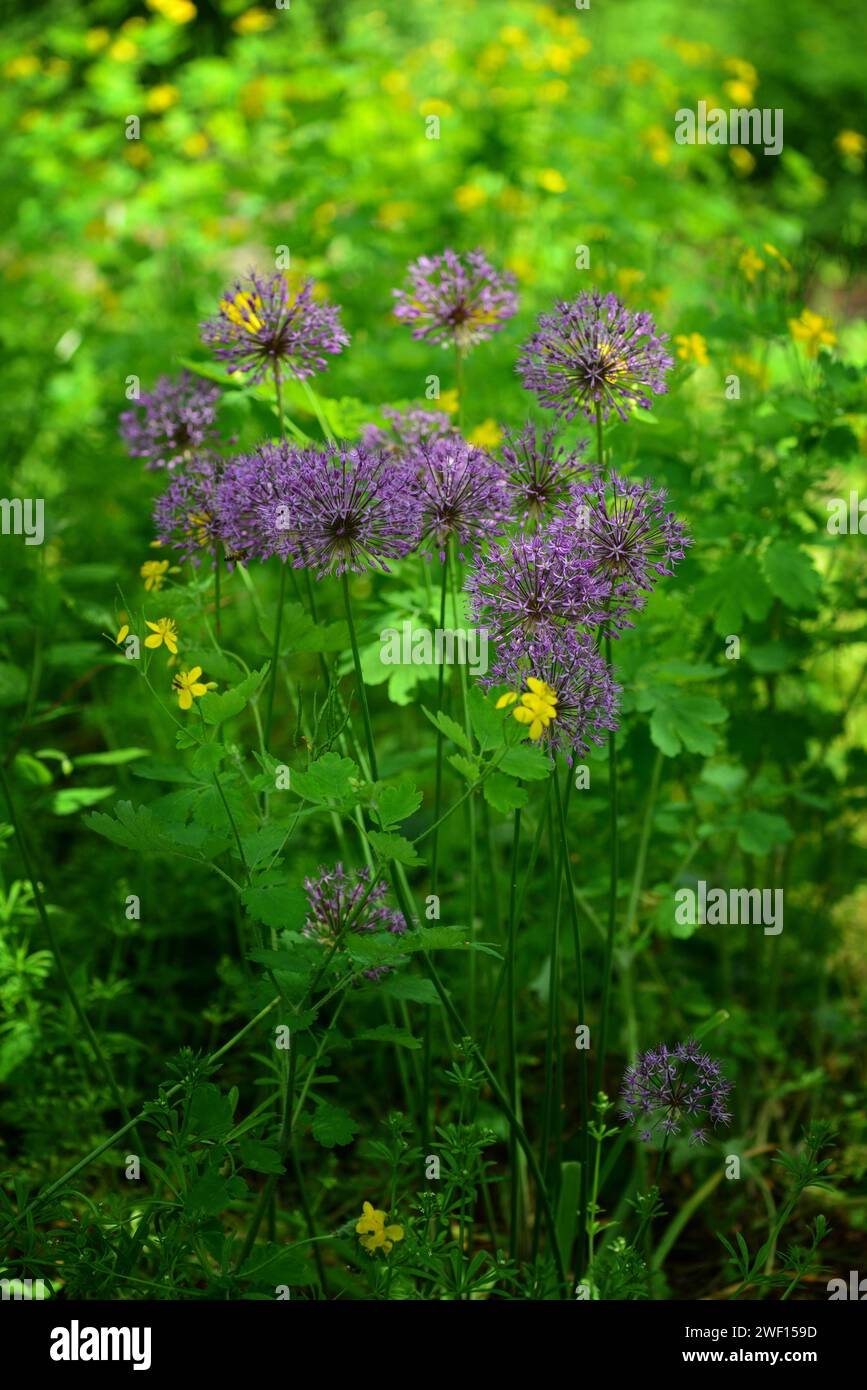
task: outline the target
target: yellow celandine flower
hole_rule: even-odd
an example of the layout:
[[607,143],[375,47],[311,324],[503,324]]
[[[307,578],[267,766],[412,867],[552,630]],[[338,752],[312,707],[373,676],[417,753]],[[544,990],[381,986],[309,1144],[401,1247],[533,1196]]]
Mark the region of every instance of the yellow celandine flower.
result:
[[168,560],[157,561],[153,560],[144,563],[140,568],[140,574],[144,581],[146,591],[158,592],[161,588],[166,574],[170,572],[177,572],[179,567],[171,567]]
[[115,645],[120,646],[125,640],[129,633],[130,629],[128,624],[124,623],[120,628],[115,639]]
[[372,1254],[381,1249],[384,1255],[388,1255],[394,1244],[404,1238],[403,1228],[396,1224],[386,1225],[386,1212],[373,1207],[371,1203],[364,1201],[363,1206],[363,1213],[355,1228],[360,1237],[361,1246]]
[[498,424],[491,418],[487,418],[470,432],[468,436],[468,442],[481,448],[492,449],[498,446],[503,436]]
[[556,691],[544,682],[534,677],[528,677],[526,683],[529,689],[521,696],[516,692],[507,692],[498,699],[495,708],[500,709],[516,704],[511,714],[521,724],[529,725],[529,735],[534,741],[540,739],[544,731],[556,717],[558,697]]
[[177,630],[175,622],[168,618],[160,618],[156,623],[146,620],[146,626],[151,629],[151,635],[145,638],[144,646],[153,649],[159,648],[164,643],[170,653],[176,655],[178,650],[177,645]]
[[677,356],[682,360],[687,361],[694,359],[699,366],[707,366],[709,362],[706,341],[701,334],[694,332],[688,335],[682,334],[675,337]]
[[751,284],[755,283],[757,275],[764,270],[765,263],[751,247],[747,247],[741,255],[738,262],[738,266],[744,273],[746,277]]
[[189,710],[192,706],[194,698],[200,698],[217,686],[215,682],[204,683],[199,680],[202,674],[202,667],[195,666],[188,671],[181,671],[172,678],[172,688],[178,695],[179,706],[183,710]]
[[867,137],[856,131],[847,129],[839,132],[835,139],[836,147],[842,154],[855,157],[862,157],[867,151]]
[[220,306],[228,318],[239,327],[246,329],[249,333],[254,334],[262,328],[262,321],[256,313],[262,308],[261,300],[258,295],[250,292],[241,291],[231,299],[224,299],[220,301]]
[[804,345],[808,357],[815,358],[821,347],[833,347],[837,341],[830,319],[825,318],[809,308],[805,308],[799,318],[789,320],[789,326],[793,338]]
[[271,27],[275,19],[259,7],[254,7],[244,13],[234,20],[232,26],[235,31],[242,35],[259,33]]

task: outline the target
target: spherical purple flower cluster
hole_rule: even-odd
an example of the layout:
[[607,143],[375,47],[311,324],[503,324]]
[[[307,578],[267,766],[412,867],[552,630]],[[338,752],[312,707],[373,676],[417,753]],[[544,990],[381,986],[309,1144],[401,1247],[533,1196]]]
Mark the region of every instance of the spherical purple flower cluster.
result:
[[339,354],[350,340],[342,326],[339,308],[318,302],[313,296],[313,281],[306,281],[294,297],[282,273],[265,280],[252,271],[247,280],[236,282],[220,301],[218,314],[201,325],[201,339],[227,367],[228,373],[244,372],[249,382],[255,383],[276,372],[302,380],[327,369],[329,356]]
[[511,490],[514,514],[524,524],[538,525],[557,516],[572,498],[576,483],[592,470],[583,456],[587,446],[587,440],[580,440],[571,452],[558,445],[556,427],[537,434],[536,427],[529,421],[518,435],[505,429],[501,455]]
[[[401,937],[407,930],[406,920],[400,912],[388,906],[385,901],[387,890],[385,883],[377,883],[371,888],[370,871],[366,868],[351,872],[346,871],[339,861],[331,870],[320,866],[317,877],[305,877],[304,884],[310,911],[302,930],[303,934],[327,946],[332,946],[343,940],[348,932],[359,933],[387,932]],[[362,972],[368,978],[374,980],[389,972],[390,966],[379,966]]]
[[608,733],[618,728],[618,706],[620,689],[614,681],[610,670],[591,637],[565,627],[554,638],[547,635],[526,648],[520,645],[500,649],[485,681],[518,691],[529,675],[546,684],[556,697],[554,717],[545,731],[546,747],[551,754],[562,753],[570,767],[575,755],[584,756],[591,746],[602,745]]
[[221,460],[203,455],[185,470],[178,470],[173,476],[167,490],[155,501],[153,517],[157,539],[164,545],[170,546],[179,551],[182,558],[188,559],[197,567],[205,553],[216,559],[223,534],[218,501]]
[[137,409],[126,410],[120,417],[120,431],[131,457],[145,459],[147,469],[171,469],[191,461],[198,453],[214,446],[220,436],[216,423],[218,401],[222,394],[219,387],[183,371],[177,379],[161,375],[152,390],[141,395]]
[[614,412],[624,421],[636,404],[649,409],[652,396],[667,392],[666,374],[674,363],[665,346],[668,335],[658,333],[651,315],[629,311],[614,295],[593,291],[580,294],[574,301],[558,303],[553,313],[540,315],[537,330],[523,346],[517,365],[524,387],[536,395],[540,403],[568,421],[581,412],[588,418],[606,420]]
[[689,1143],[698,1144],[707,1142],[707,1122],[715,1128],[729,1125],[732,1117],[728,1109],[728,1097],[734,1084],[723,1076],[720,1062],[701,1050],[697,1042],[691,1039],[670,1049],[664,1045],[641,1054],[634,1065],[626,1069],[621,1090],[622,1114],[630,1123],[643,1126],[641,1137],[648,1142],[656,1130],[667,1136],[678,1134],[684,1121],[693,1127]]
[[483,450],[459,440],[438,440],[413,452],[412,461],[420,466],[412,487],[421,511],[421,552],[428,557],[434,552],[444,561],[449,543],[453,542],[462,560],[466,549],[504,530],[509,508],[508,482],[503,469]]
[[465,588],[469,592],[473,622],[484,630],[501,647],[519,655],[554,647],[566,631],[581,626],[594,626],[604,620],[603,586],[593,573],[592,562],[563,537],[539,534],[518,536],[502,546],[493,546],[477,556],[468,574]]
[[284,441],[262,444],[254,453],[237,456],[227,464],[218,488],[217,509],[225,545],[232,551],[247,558],[267,559],[278,550],[277,520],[282,514],[279,509],[284,507],[293,476],[306,466],[315,455],[313,450],[300,450]]
[[669,509],[665,492],[644,481],[631,481],[613,472],[606,478],[599,477],[575,487],[571,501],[549,530],[554,538],[579,548],[590,563],[604,598],[608,622],[613,630],[630,624],[629,613],[643,606],[645,595],[653,590],[660,577],[672,575],[674,565],[683,557],[691,542],[684,527]]
[[407,268],[411,284],[409,290],[394,290],[396,319],[413,325],[413,337],[456,348],[463,353],[501,328],[517,312],[518,300],[514,291],[515,277],[508,272],[500,273],[489,263],[480,249],[461,255],[447,248],[441,255],[420,257]]

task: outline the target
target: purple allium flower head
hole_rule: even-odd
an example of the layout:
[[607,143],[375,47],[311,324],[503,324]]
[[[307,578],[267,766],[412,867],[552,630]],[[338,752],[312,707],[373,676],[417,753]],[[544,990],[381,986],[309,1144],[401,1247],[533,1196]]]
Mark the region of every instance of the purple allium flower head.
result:
[[327,574],[362,573],[374,566],[388,572],[388,561],[405,556],[419,542],[420,506],[411,471],[405,464],[389,462],[383,454],[358,447],[330,446],[323,450],[287,450],[291,462],[280,477],[278,504],[267,523],[274,529],[276,551],[285,559],[290,557],[296,568],[315,568],[320,578]]
[[443,439],[413,453],[413,461],[421,464],[415,485],[422,513],[421,551],[427,559],[435,551],[444,560],[449,542],[454,541],[460,558],[464,559],[464,550],[504,530],[509,508],[509,493],[506,475],[498,463],[485,451],[462,440]]
[[217,404],[222,394],[219,387],[183,371],[177,379],[161,375],[152,391],[142,394],[137,408],[123,412],[119,419],[120,431],[131,457],[145,459],[147,469],[174,468],[191,460],[198,452],[213,447],[220,436],[216,424]]
[[481,250],[459,254],[447,248],[441,255],[420,257],[407,268],[412,287],[407,290],[394,290],[396,319],[413,325],[413,337],[466,351],[499,330],[517,311],[518,300],[514,289],[515,277],[508,272],[500,273],[488,262]]
[[667,391],[666,373],[674,364],[666,349],[667,335],[658,333],[651,315],[629,311],[614,294],[603,295],[596,290],[580,294],[573,302],[559,301],[553,313],[540,315],[537,330],[524,345],[517,365],[524,387],[534,393],[541,404],[569,421],[580,412],[593,420],[598,411],[604,421],[614,411],[625,421],[635,403],[649,409],[652,396]]
[[607,479],[599,478],[575,486],[572,500],[549,531],[563,543],[573,543],[592,563],[593,572],[603,585],[613,629],[629,625],[628,611],[643,606],[643,596],[653,590],[660,577],[669,576],[692,542],[684,526],[669,509],[665,492],[644,481],[631,481],[612,473]]
[[555,645],[565,629],[581,625],[594,625],[604,620],[604,585],[594,576],[592,562],[559,536],[536,533],[514,537],[501,547],[493,546],[475,557],[466,579],[474,624],[486,630],[498,646],[516,653],[547,644]]
[[514,647],[499,651],[483,683],[504,685],[517,693],[530,675],[548,685],[556,696],[556,712],[542,736],[542,744],[551,753],[563,752],[570,767],[575,755],[584,756],[591,745],[601,745],[609,732],[617,728],[619,688],[613,681],[610,670],[591,637],[564,628],[554,640],[546,636],[528,648]]
[[153,516],[157,538],[161,544],[173,547],[197,567],[204,553],[216,560],[219,544],[223,537],[218,504],[218,491],[222,460],[202,455],[188,469],[174,472],[167,490],[155,501]]
[[278,369],[281,375],[303,380],[328,368],[327,356],[340,353],[350,340],[342,326],[339,308],[316,301],[313,295],[313,282],[307,279],[294,297],[283,275],[278,273],[267,280],[252,272],[247,280],[236,282],[220,301],[219,313],[201,325],[201,340],[213,349],[216,357],[227,363],[228,374],[243,372],[250,383],[258,383]]
[[701,1144],[707,1142],[707,1121],[714,1127],[729,1125],[732,1117],[726,1107],[728,1096],[734,1084],[723,1076],[720,1062],[701,1050],[697,1042],[691,1039],[670,1049],[664,1045],[640,1054],[635,1064],[626,1069],[621,1090],[622,1114],[631,1123],[645,1126],[645,1134],[657,1129],[666,1135],[677,1134],[685,1121],[692,1127],[691,1144]]
[[228,551],[244,557],[265,560],[275,553],[281,539],[274,520],[287,495],[292,476],[315,451],[299,451],[282,439],[276,443],[264,443],[254,453],[236,456],[227,463],[217,491],[217,509],[224,542]]
[[539,524],[544,520],[551,520],[570,500],[576,483],[583,474],[585,478],[592,468],[582,457],[587,445],[587,440],[580,440],[571,453],[556,445],[557,430],[553,429],[541,432],[538,438],[535,425],[529,421],[518,435],[506,430],[501,452],[503,465],[508,475],[512,490],[515,515],[524,523]]
[[382,411],[382,415],[388,422],[388,427],[366,425],[362,432],[361,441],[364,447],[382,452],[389,458],[412,459],[420,446],[442,439],[460,440],[460,436],[445,413],[413,407],[404,412],[386,407]]
[[[310,911],[302,930],[304,935],[315,939],[324,945],[331,946],[348,932],[357,933],[386,932],[400,936],[407,931],[407,923],[402,914],[385,903],[387,889],[384,883],[377,883],[369,892],[370,872],[367,868],[348,873],[338,861],[331,870],[320,866],[317,877],[309,877],[304,880]],[[374,980],[389,972],[390,966],[380,966],[363,972],[366,977]]]

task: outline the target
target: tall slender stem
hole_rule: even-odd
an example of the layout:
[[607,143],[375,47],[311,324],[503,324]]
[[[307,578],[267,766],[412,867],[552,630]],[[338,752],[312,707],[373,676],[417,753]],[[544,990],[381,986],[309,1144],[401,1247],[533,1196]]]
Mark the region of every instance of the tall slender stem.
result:
[[[513,831],[511,861],[507,955],[507,1017],[506,1021],[508,1064],[508,1090],[510,1105],[517,1115],[518,1109],[518,1084],[516,1026],[515,954],[517,919],[517,892],[518,860],[521,820],[521,811],[519,806],[513,812]],[[520,1180],[517,1143],[514,1133],[510,1133],[510,1256],[515,1261],[517,1254],[518,1236]]]
[[[609,779],[609,825],[610,861],[608,919],[604,961],[600,1024],[596,1071],[595,1091],[603,1090],[603,1071],[608,1035],[614,948],[617,914],[616,898],[619,868],[618,805],[617,759],[615,735],[612,730],[608,739]],[[611,634],[605,633],[606,662],[611,666]]]
[[374,780],[378,780],[378,768],[371,722],[361,664],[360,655],[352,610],[352,604],[349,586],[348,573],[344,570],[342,577],[343,595],[353,657],[357,689],[364,727],[371,775]]
[[[279,650],[286,585],[286,562],[282,561],[275,623],[264,732],[264,742],[266,749],[270,749],[270,737],[279,660]],[[273,371],[279,424],[279,436],[282,441],[285,435],[285,427],[282,384],[279,363],[275,362]]]

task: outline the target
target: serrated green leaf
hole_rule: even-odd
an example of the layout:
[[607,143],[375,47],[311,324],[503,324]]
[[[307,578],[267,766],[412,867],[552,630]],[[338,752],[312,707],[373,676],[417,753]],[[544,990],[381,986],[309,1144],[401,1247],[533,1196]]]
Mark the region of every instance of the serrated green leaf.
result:
[[313,1136],[323,1147],[330,1148],[347,1145],[352,1142],[359,1127],[344,1109],[320,1100],[313,1117],[311,1127]]
[[415,865],[422,862],[413,844],[402,836],[390,832],[368,831],[368,840],[380,858],[409,866]]

